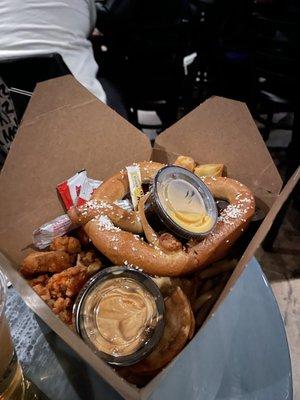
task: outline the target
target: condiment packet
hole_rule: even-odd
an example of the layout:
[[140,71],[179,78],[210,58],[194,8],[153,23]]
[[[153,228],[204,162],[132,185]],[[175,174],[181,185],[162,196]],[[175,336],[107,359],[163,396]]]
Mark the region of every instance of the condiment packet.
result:
[[66,210],[69,210],[72,206],[77,204],[77,201],[80,194],[81,188],[87,178],[87,174],[86,170],[82,170],[67,180],[57,185],[57,190],[65,206]]
[[[57,190],[65,206],[66,210],[68,210],[73,206],[80,206],[90,199],[93,191],[99,187],[102,182],[97,180],[94,180],[88,177],[86,170],[82,170],[67,180],[57,185]],[[33,243],[38,249],[43,249],[49,246],[55,237],[62,236],[77,227],[71,221],[67,214],[64,214],[44,224],[39,228],[33,232]]]
[[95,189],[96,189],[101,185],[102,181],[94,180],[90,178],[86,177],[81,187],[80,193],[74,205],[78,206],[82,205],[90,199]]
[[66,210],[68,210],[73,206],[79,206],[83,204],[90,199],[92,194],[94,190],[98,188],[102,182],[88,178],[86,170],[82,170],[67,180],[57,185],[57,190],[65,206]]
[[138,203],[140,199],[143,195],[142,183],[140,169],[138,165],[127,166],[126,168],[128,176],[130,191],[133,207],[135,211],[138,207]]
[[[67,210],[74,205],[79,206],[83,204],[90,199],[93,192],[96,189],[100,186],[102,182],[88,178],[85,170],[79,172],[69,179],[56,186],[57,190]],[[63,236],[78,226],[75,226],[66,213],[44,224],[33,232],[33,245],[39,249],[43,249],[49,246],[55,237]],[[132,205],[128,198],[114,202],[116,205],[128,211],[132,211]]]

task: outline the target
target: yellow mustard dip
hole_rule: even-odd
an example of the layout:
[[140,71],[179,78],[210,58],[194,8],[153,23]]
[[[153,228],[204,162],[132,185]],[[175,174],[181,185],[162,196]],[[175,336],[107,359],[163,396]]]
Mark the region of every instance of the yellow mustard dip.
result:
[[195,233],[203,233],[209,231],[213,225],[213,219],[207,212],[202,198],[199,192],[189,183],[181,179],[174,180],[170,180],[160,187],[159,192],[159,196],[163,206],[168,215],[170,216],[173,221],[186,230]]

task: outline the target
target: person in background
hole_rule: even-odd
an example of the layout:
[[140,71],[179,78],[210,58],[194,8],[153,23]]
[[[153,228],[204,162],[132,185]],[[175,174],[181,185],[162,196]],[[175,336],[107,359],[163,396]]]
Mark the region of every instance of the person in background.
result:
[[101,84],[96,78],[98,71],[98,66],[94,58],[92,46],[88,36],[93,32],[96,22],[96,10],[94,0],[0,0],[0,60],[11,58],[38,55],[56,52],[60,54],[74,77],[101,101],[106,102],[106,95]]

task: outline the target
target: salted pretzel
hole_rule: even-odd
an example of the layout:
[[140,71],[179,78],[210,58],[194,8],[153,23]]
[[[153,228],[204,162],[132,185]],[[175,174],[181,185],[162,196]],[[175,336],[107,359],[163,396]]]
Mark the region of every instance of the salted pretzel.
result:
[[[135,233],[143,233],[143,229],[138,211],[133,211],[129,212],[114,204],[115,201],[122,199],[126,196],[129,191],[129,183],[127,173],[124,169],[102,183],[102,184],[93,194],[91,200],[78,208],[72,207],[68,212],[69,217],[74,223],[83,225],[90,221],[91,219],[100,215],[105,215],[111,220],[113,224],[124,230]],[[151,161],[149,162],[143,162],[139,163],[141,177],[143,184],[152,182],[156,173],[165,165]]]
[[[128,212],[113,204],[117,200],[122,199],[130,190],[126,171],[121,171],[107,180],[96,190],[91,201],[84,206],[70,210],[69,215],[73,222],[85,224],[84,229],[97,249],[107,257],[116,265],[132,265],[142,269],[150,275],[167,276],[178,276],[190,273],[224,257],[232,245],[242,233],[249,223],[255,211],[255,201],[251,192],[246,186],[235,180],[224,177],[206,177],[202,179],[216,198],[227,200],[230,204],[221,212],[214,230],[208,236],[201,241],[192,239],[184,246],[170,234],[168,240],[162,240],[150,226],[145,216],[144,207],[148,194],[142,197],[139,203],[139,208],[137,212]],[[143,162],[139,164],[141,172],[142,183],[150,183],[156,174],[164,165],[152,162]],[[135,234],[143,232],[148,242],[143,240],[140,236]]]

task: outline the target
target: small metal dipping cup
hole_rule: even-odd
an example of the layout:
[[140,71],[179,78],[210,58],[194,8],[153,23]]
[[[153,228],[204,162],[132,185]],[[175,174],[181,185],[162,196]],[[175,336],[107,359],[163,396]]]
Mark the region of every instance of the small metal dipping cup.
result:
[[[145,214],[148,221],[152,226],[152,220],[154,226],[163,226],[176,235],[188,239],[193,238],[202,239],[212,231],[217,221],[218,213],[215,201],[212,194],[208,188],[199,177],[186,169],[178,166],[167,166],[159,170],[154,179],[153,185],[150,190],[150,195],[145,204]],[[177,181],[186,187],[187,196],[197,198],[200,200],[205,211],[212,219],[211,227],[207,231],[201,232],[196,232],[190,231],[181,226],[176,222],[172,218],[167,211],[161,194],[163,186],[171,183],[173,186],[175,181]]]
[[[150,354],[158,343],[163,333],[164,327],[164,299],[158,287],[152,279],[147,275],[133,268],[118,266],[103,269],[89,280],[82,289],[79,294],[74,305],[73,312],[73,318],[77,332],[96,354],[110,364],[121,366],[126,366],[134,364],[143,359]],[[108,280],[111,280],[124,277],[134,280],[153,297],[157,311],[157,320],[155,325],[150,332],[147,332],[147,336],[142,346],[133,353],[128,355],[120,356],[108,354],[96,347],[91,338],[95,333],[98,329],[95,319],[95,315],[86,315],[85,310],[85,304],[86,300],[90,295],[95,294],[99,285]],[[91,320],[95,321],[91,327]],[[98,307],[95,304],[95,309]]]

